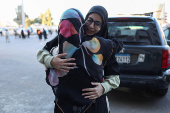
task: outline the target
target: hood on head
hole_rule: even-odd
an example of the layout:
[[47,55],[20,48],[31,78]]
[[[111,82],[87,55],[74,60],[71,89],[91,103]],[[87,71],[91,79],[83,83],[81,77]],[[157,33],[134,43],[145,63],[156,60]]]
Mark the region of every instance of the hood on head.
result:
[[91,13],[99,13],[97,14],[101,15],[102,19],[102,27],[99,32],[94,35],[100,36],[104,38],[107,38],[108,36],[108,29],[107,25],[108,15],[107,10],[102,6],[96,5],[98,6],[94,6],[90,9],[85,18],[86,21],[88,17]]
[[107,22],[108,16],[107,10],[102,6],[93,6],[89,11],[86,16],[85,21],[91,13],[99,13],[97,14],[101,15],[103,23]]

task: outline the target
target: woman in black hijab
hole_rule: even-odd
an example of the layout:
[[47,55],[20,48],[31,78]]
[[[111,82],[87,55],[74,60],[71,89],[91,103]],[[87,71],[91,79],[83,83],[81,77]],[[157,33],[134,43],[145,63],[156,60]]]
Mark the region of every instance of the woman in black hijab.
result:
[[[47,83],[52,86],[54,93],[56,97],[56,102],[55,111],[56,113],[60,112],[71,113],[82,113],[86,111],[86,113],[108,113],[109,111],[107,100],[105,93],[107,93],[110,89],[118,87],[120,81],[118,76],[119,74],[119,70],[118,65],[115,59],[115,53],[120,49],[118,41],[112,41],[104,39],[101,37],[108,38],[107,33],[107,12],[104,7],[100,6],[93,6],[90,10],[85,19],[86,20],[85,25],[85,35],[82,33],[83,29],[80,30],[83,24],[83,20],[80,12],[74,9],[68,10],[62,15],[62,19],[59,27],[58,34],[59,41],[55,39],[50,42],[48,42],[44,48],[49,51],[51,50],[51,53],[55,53],[56,50],[51,48],[59,44],[59,53],[63,53],[64,51],[71,52],[66,49],[73,47],[75,51],[68,54],[64,57],[66,58],[74,57],[77,60],[71,64],[77,63],[77,67],[75,69],[68,71],[65,77],[65,73],[59,74],[59,81],[50,81],[49,76],[53,73],[58,73],[52,69],[47,71],[48,75],[47,76]],[[68,15],[67,11],[72,11],[76,15],[75,10],[79,16],[81,21],[75,21],[75,17],[73,18],[66,18]],[[70,28],[70,26],[75,26],[71,28],[72,32],[68,32],[71,30],[66,30],[66,28]],[[44,57],[39,60],[42,63],[41,59],[49,59]],[[103,69],[104,67],[104,72],[105,78],[103,75]],[[72,69],[71,67],[65,69]],[[105,79],[103,82],[103,78]]]
[[87,14],[85,18],[85,20],[87,20],[90,14],[94,13],[98,13],[102,18],[102,26],[100,30],[100,31],[93,35],[95,35],[100,36],[104,38],[108,38],[108,27],[107,26],[108,14],[105,8],[101,6],[95,6],[91,8]]

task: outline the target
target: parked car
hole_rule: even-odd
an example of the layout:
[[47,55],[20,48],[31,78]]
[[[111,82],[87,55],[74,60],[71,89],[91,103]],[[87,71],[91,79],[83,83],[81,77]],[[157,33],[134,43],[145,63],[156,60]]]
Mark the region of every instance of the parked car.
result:
[[149,16],[129,16],[125,17],[110,17],[108,20],[108,29],[109,35],[116,37],[119,40],[123,42],[124,46],[120,53],[116,54],[116,59],[119,64],[121,73],[120,76],[120,87],[140,88],[141,89],[147,91],[151,91],[159,95],[164,95],[167,93],[170,81],[170,48],[167,43],[162,29],[159,24],[156,18]]

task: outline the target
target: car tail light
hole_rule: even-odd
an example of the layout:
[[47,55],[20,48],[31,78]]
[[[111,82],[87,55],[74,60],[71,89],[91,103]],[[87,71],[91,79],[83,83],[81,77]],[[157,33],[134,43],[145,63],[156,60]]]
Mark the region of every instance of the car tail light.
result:
[[170,50],[163,50],[162,53],[162,68],[167,68],[170,64]]

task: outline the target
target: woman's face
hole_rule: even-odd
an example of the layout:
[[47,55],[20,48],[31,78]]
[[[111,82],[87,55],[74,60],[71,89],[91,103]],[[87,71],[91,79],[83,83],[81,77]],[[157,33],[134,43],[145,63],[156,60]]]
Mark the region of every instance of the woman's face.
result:
[[85,28],[86,32],[86,35],[93,35],[100,31],[102,24],[102,17],[97,13],[91,13],[88,17],[86,21],[86,28],[85,26],[86,30]]

